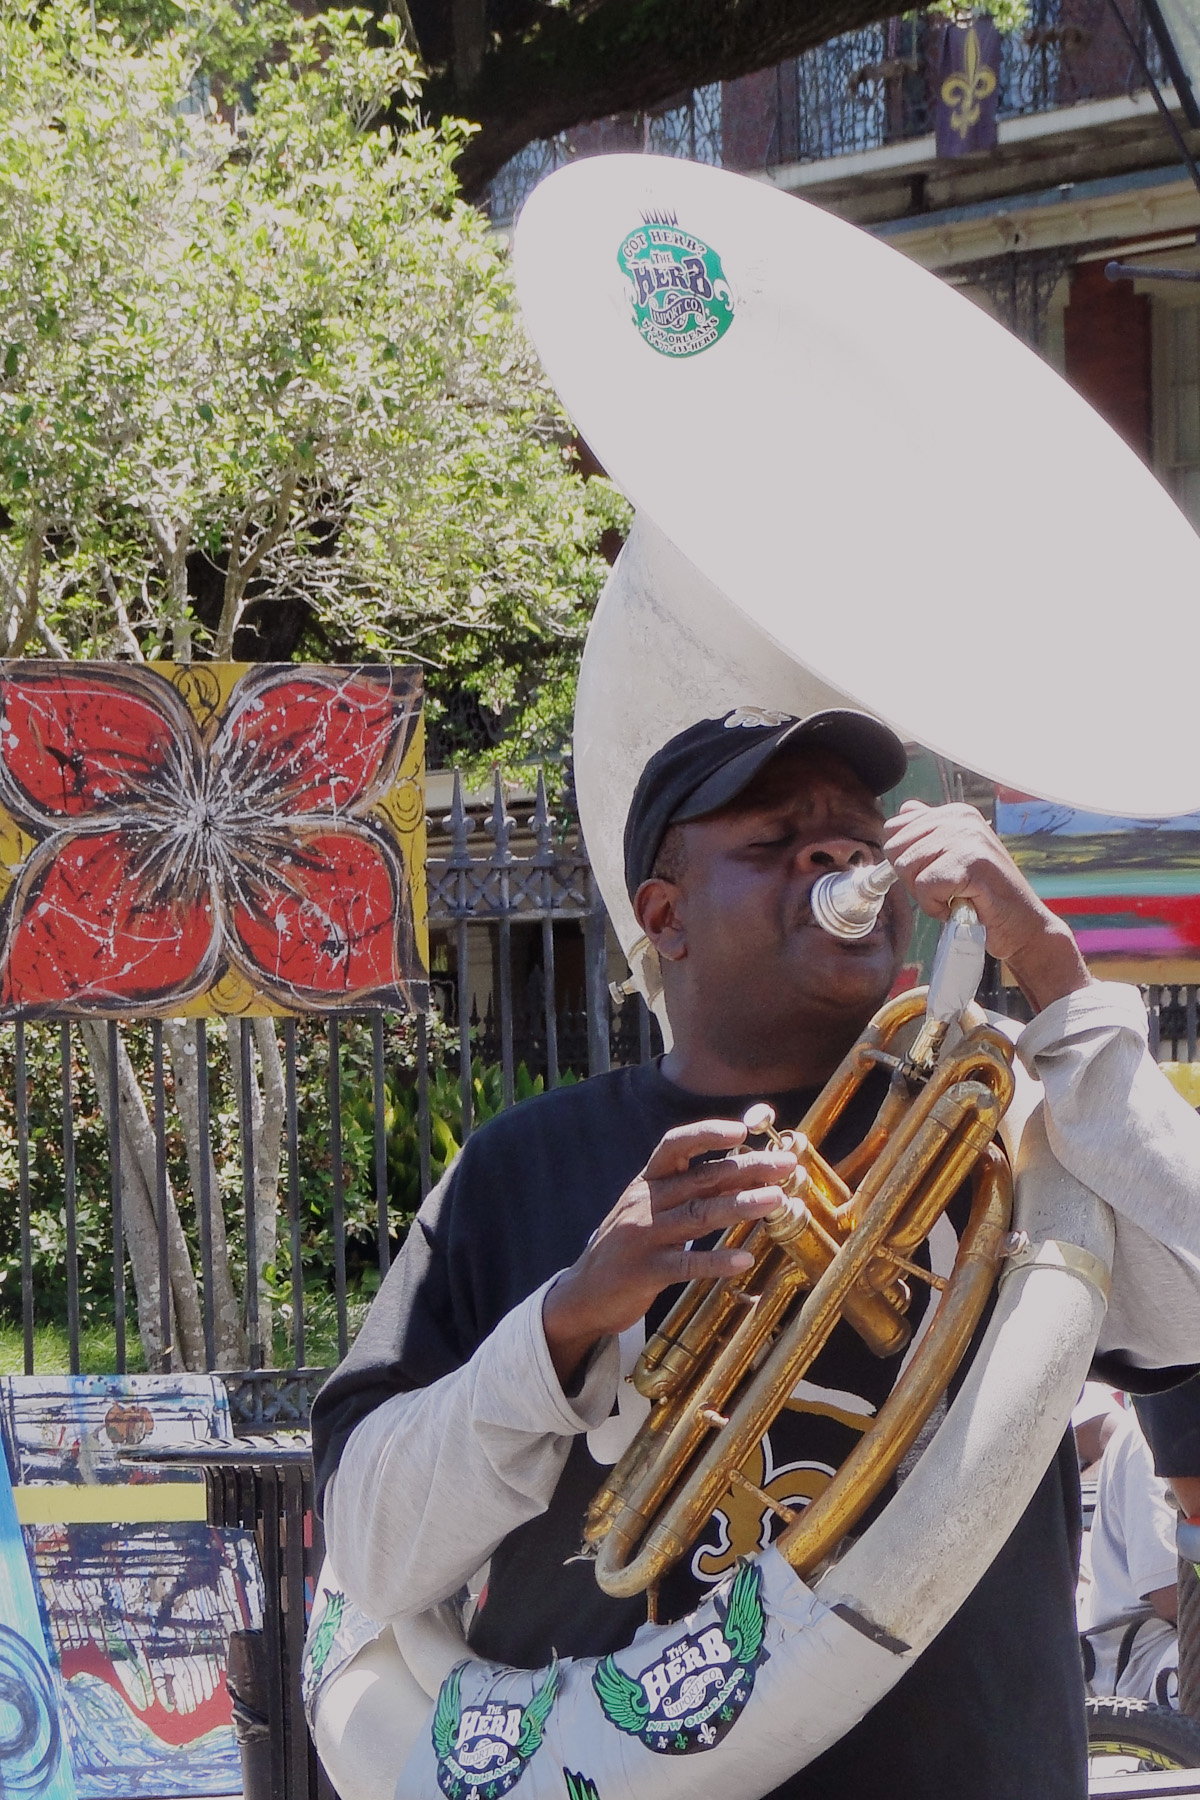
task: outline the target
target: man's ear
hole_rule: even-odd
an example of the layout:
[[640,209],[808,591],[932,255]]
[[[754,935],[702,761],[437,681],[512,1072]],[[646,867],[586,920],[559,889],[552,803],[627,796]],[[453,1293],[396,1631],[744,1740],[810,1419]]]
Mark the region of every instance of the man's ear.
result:
[[682,890],[679,884],[655,875],[643,882],[633,896],[633,910],[644,934],[663,960],[680,961],[687,955],[686,934],[683,921]]

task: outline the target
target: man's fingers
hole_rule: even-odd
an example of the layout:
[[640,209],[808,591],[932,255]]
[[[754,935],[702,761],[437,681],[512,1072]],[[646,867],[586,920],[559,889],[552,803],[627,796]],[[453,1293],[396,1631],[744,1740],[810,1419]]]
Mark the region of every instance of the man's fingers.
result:
[[714,1197],[773,1184],[787,1178],[796,1169],[796,1157],[790,1152],[771,1149],[699,1164],[680,1173],[650,1180],[651,1203],[656,1218]]
[[644,1175],[648,1181],[685,1171],[693,1158],[717,1150],[730,1150],[743,1143],[747,1135],[745,1126],[739,1121],[709,1119],[676,1128],[666,1134],[656,1147],[645,1168]]
[[746,1219],[754,1219],[768,1215],[783,1203],[784,1195],[779,1186],[765,1186],[709,1197],[696,1197],[666,1212],[656,1213],[652,1229],[656,1240],[670,1244],[682,1244],[694,1238],[702,1238]]
[[664,1286],[699,1279],[724,1278],[746,1273],[753,1267],[754,1257],[744,1250],[730,1250],[716,1249],[707,1251],[680,1249],[661,1258],[661,1267],[666,1271]]
[[890,859],[924,840],[961,841],[965,838],[972,841],[990,840],[993,834],[977,808],[965,803],[957,803],[935,808],[919,803],[906,802],[899,813],[885,823],[883,836],[884,848]]

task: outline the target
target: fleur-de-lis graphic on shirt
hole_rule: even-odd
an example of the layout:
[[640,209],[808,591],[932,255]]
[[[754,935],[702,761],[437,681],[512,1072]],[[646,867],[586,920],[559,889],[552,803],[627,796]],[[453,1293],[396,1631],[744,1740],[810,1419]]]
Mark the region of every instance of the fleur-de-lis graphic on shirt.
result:
[[978,33],[975,26],[971,24],[964,41],[962,70],[947,77],[941,85],[941,100],[952,109],[950,120],[951,128],[964,140],[980,119],[982,102],[989,98],[997,87],[997,73],[983,59]]

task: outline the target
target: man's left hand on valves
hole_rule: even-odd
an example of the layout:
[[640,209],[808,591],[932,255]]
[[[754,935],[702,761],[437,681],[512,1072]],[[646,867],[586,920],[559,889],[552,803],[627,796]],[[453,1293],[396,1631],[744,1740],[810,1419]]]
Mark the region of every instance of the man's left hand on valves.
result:
[[910,799],[884,827],[884,850],[909,894],[919,907],[934,919],[947,920],[953,901],[970,901],[986,931],[988,952],[1006,965],[1035,1009],[1041,1011],[1057,999],[1089,984],[1090,976],[1070,929],[1042,903],[990,826],[974,807],[960,803],[935,807]]

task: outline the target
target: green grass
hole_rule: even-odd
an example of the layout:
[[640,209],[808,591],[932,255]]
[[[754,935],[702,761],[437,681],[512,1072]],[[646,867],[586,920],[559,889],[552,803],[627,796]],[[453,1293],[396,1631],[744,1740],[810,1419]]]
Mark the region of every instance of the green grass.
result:
[[[66,1373],[70,1370],[69,1340],[66,1328],[55,1324],[45,1324],[34,1327],[34,1374]],[[80,1332],[80,1372],[94,1374],[109,1374],[115,1372],[116,1362],[115,1335],[111,1327],[92,1326]],[[0,1375],[24,1374],[24,1341],[21,1324],[0,1319]],[[144,1371],[146,1364],[135,1332],[127,1337],[127,1370],[132,1373]]]
[[[308,1367],[333,1367],[338,1361],[336,1310],[332,1296],[320,1291],[308,1295],[305,1316],[305,1361]],[[93,1324],[80,1331],[79,1372],[87,1374],[112,1374],[116,1368],[116,1335],[111,1325]],[[66,1326],[50,1323],[34,1326],[34,1374],[67,1373],[70,1368],[69,1341]],[[24,1343],[21,1323],[0,1317],[0,1376],[24,1373]],[[126,1366],[129,1373],[145,1373],[146,1365],[135,1323],[131,1318],[126,1337]],[[366,1316],[371,1294],[350,1297],[347,1308],[349,1337],[352,1343]],[[286,1369],[295,1363],[290,1338],[284,1330],[276,1329],[273,1367]]]

